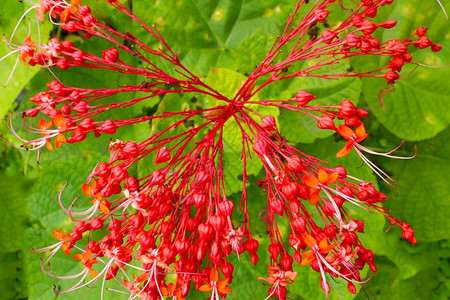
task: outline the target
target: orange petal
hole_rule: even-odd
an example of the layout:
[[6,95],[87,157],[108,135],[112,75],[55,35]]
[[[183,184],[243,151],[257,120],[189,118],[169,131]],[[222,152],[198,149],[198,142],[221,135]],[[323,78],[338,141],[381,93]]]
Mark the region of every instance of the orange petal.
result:
[[46,129],[47,122],[43,119],[40,119],[38,123],[38,127],[43,130],[44,129]]
[[162,286],[164,287],[160,287],[160,289],[162,296],[167,297],[165,296],[170,296],[168,291],[166,287]]
[[363,123],[362,123],[355,129],[355,133],[357,137],[356,141],[359,142],[365,139],[368,135],[368,132],[367,134]]
[[101,211],[105,214],[109,214],[110,211],[108,207],[102,203],[100,203],[99,206],[100,211]]
[[296,278],[298,274],[297,272],[290,271],[286,271],[285,273],[285,277],[291,280],[292,281],[294,281]]
[[313,248],[315,246],[317,246],[317,241],[310,235],[306,233],[303,233],[302,236],[303,240],[304,240],[308,247]]
[[317,202],[319,198],[320,191],[318,190],[313,191],[310,195],[309,200],[311,201],[309,201],[311,205],[315,205]]
[[[300,264],[302,266],[308,265],[309,264],[313,261],[315,260],[315,256],[314,255],[310,257],[306,257],[305,255],[304,260],[303,258]],[[311,252],[311,253],[313,252],[309,250],[309,251],[306,252]],[[304,255],[303,253],[302,255]]]
[[321,168],[319,168],[318,177],[319,182],[322,184],[326,184],[326,181],[327,183],[329,177],[327,172]]
[[65,9],[62,14],[61,17],[60,17],[63,22],[66,21],[66,20],[68,16],[69,10],[67,9]]
[[324,184],[328,185],[332,184],[337,178],[338,176],[338,172],[334,172],[330,174],[329,174],[327,182]]
[[83,258],[88,259],[90,258],[92,254],[91,250],[89,250],[85,252],[84,251]]
[[90,197],[94,196],[92,194],[92,188],[87,184],[83,184],[82,186],[82,190],[85,195]]
[[210,284],[204,284],[206,285],[202,285],[201,288],[200,286],[198,290],[203,292],[207,291],[211,291],[213,289],[212,286],[208,285]]
[[68,244],[64,243],[62,246],[62,248],[65,254],[69,256],[70,254],[70,250]]
[[64,135],[60,133],[59,133],[55,140],[55,147],[58,148],[62,145],[61,144],[65,143],[66,141],[66,139]]
[[219,290],[225,288],[228,283],[228,279],[226,277],[225,279],[219,280],[219,283],[218,281],[217,285],[219,289]]
[[52,233],[52,235],[56,238],[54,239],[60,240],[63,236],[63,235],[62,231],[58,230],[54,230]]
[[180,290],[178,290],[174,292],[174,296],[178,299],[176,300],[186,300],[186,299],[182,297],[182,291]]
[[90,275],[94,278],[98,276],[98,272],[93,269],[90,269],[89,271]]
[[323,254],[327,254],[336,246],[333,244],[328,245],[326,248],[325,248],[319,251]]
[[48,139],[46,146],[49,151],[52,151],[53,149],[53,147],[50,141]]
[[85,266],[89,268],[90,269],[91,269],[93,264],[97,264],[99,263],[95,260],[89,260],[89,261],[85,263]]
[[212,268],[210,272],[210,277],[209,275],[210,281],[211,282],[217,282],[218,278],[219,280],[219,275],[217,270],[216,268]]
[[321,240],[318,245],[320,249],[326,249],[328,245],[327,238],[325,238]]
[[231,293],[233,291],[228,287],[223,287],[225,288],[220,288],[218,289],[220,293],[227,294],[227,293]]
[[80,4],[82,0],[72,0],[71,3],[71,5],[79,5]]
[[352,129],[342,124],[338,126],[337,131],[337,132],[347,140],[351,139],[351,138],[355,133]]
[[141,282],[145,281],[149,278],[150,274],[148,273],[143,273],[143,274],[137,277],[136,280],[137,282]]
[[60,127],[64,122],[64,117],[61,115],[57,115],[52,119],[54,119],[54,123],[56,127]]
[[344,148],[343,148],[337,152],[336,157],[339,158],[345,156],[347,156],[350,152],[352,148],[353,144],[353,141],[351,140],[349,140]]
[[70,13],[73,14],[77,12],[78,10],[75,6],[71,5],[73,6],[70,6],[68,10],[69,10]]
[[79,254],[75,254],[73,257],[73,259],[80,260],[84,259],[83,258],[83,255],[78,253]]
[[314,177],[309,175],[305,175],[302,179],[304,183],[305,184],[310,187],[312,188],[316,188],[319,182],[317,178]]
[[268,282],[271,286],[272,285],[275,283],[275,280],[271,277],[266,278],[260,277],[258,277],[258,281],[259,280]]

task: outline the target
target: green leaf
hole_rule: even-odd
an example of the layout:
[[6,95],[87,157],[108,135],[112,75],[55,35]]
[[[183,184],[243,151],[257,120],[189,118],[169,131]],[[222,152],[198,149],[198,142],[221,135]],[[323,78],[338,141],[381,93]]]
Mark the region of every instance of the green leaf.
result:
[[[357,106],[361,89],[361,81],[355,78],[343,78],[339,80],[330,80],[319,78],[308,78],[302,77],[295,79],[288,83],[282,83],[282,87],[275,86],[271,94],[274,99],[289,99],[294,97],[299,90],[304,90],[318,97],[311,101],[309,105],[338,105],[343,99],[349,99]],[[298,112],[287,110],[282,110],[280,117],[280,132],[290,141],[297,143],[311,143],[318,139],[328,137],[333,135],[334,131],[330,130],[322,130],[317,127],[317,121],[313,118]],[[348,61],[340,64],[335,68],[334,72],[338,72],[349,67]]]
[[[19,104],[23,101],[26,91],[22,94],[19,94],[26,86],[29,80],[39,71],[39,67],[22,66],[22,61],[19,57],[19,52],[1,60],[2,68],[0,75],[0,117],[5,116],[11,108],[15,100]],[[16,1],[3,1],[0,5],[0,34],[3,34],[9,40],[18,21],[21,15],[30,7]],[[39,44],[38,35],[38,30],[36,18],[32,17],[35,11],[31,11],[29,16],[22,21],[17,30],[12,40],[12,44],[19,44],[24,41],[27,36],[31,35],[33,41]],[[14,47],[10,48],[3,40],[0,44],[0,59],[17,49]],[[46,37],[51,28],[50,22],[40,23],[40,33],[42,37]],[[7,85],[3,86],[7,83],[10,74],[13,74]],[[27,22],[28,17],[30,20],[29,27]],[[17,60],[17,68],[13,68]],[[27,32],[30,25],[31,33]],[[42,40],[44,44],[48,40]]]
[[[384,109],[380,109],[380,102],[377,96],[381,89],[386,88],[385,79],[368,78],[363,80],[363,91],[368,103],[377,119],[391,132],[400,138],[404,138],[411,141],[417,141],[431,138],[446,128],[450,123],[450,85],[442,83],[441,78],[448,78],[450,74],[450,68],[434,69],[419,66],[416,70],[410,66],[404,68],[401,73],[404,80],[400,79],[395,85],[395,91],[386,93],[383,98]],[[437,54],[428,49],[419,50],[411,46],[413,61],[436,67],[444,66],[450,63],[450,41],[446,36],[448,32],[448,23],[445,19],[437,2],[433,1],[426,1],[415,0],[411,1],[395,1],[395,9],[391,10],[390,18],[398,20],[399,24],[395,30],[385,31],[381,41],[386,41],[401,32],[401,36],[407,36],[415,32],[417,26],[426,26],[430,28],[427,35],[432,41],[443,45],[443,50]],[[380,61],[372,58],[371,63],[374,68],[386,66],[389,62],[384,59]]]
[[450,224],[448,221],[448,212],[450,209],[450,204],[448,196],[450,192],[448,181],[448,171],[450,167],[450,161],[447,155],[450,151],[450,144],[447,142],[450,137],[450,130],[449,128],[434,138],[417,144],[418,154],[412,161],[406,160],[389,160],[389,169],[392,170],[393,175],[398,181],[398,186],[399,196],[386,204],[388,208],[392,209],[393,214],[404,220],[414,228],[416,233],[416,237],[419,242],[428,241],[436,241],[450,238]]

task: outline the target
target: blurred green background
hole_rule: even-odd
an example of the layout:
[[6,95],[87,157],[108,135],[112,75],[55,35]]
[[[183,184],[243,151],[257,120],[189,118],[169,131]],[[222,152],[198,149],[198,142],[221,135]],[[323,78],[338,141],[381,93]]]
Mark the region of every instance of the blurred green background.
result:
[[[379,109],[378,92],[385,87],[384,79],[348,79],[330,82],[321,80],[297,79],[271,89],[260,97],[292,97],[300,87],[318,95],[320,103],[338,103],[346,97],[358,103],[359,107],[370,110],[366,128],[370,134],[364,144],[380,151],[392,149],[403,140],[408,140],[397,154],[407,156],[412,154],[416,145],[419,152],[414,160],[372,159],[399,182],[396,191],[381,183],[378,187],[391,198],[383,205],[392,210],[392,214],[408,222],[415,229],[418,245],[411,245],[402,239],[398,227],[384,233],[388,228],[383,217],[355,210],[366,223],[366,233],[361,239],[366,246],[374,251],[378,272],[356,295],[349,295],[345,282],[329,280],[333,288],[329,299],[448,299],[450,295],[450,245],[448,241],[450,233],[450,191],[449,187],[450,161],[450,68],[410,68],[402,71],[403,79],[396,84],[395,90],[384,97],[385,109]],[[28,253],[29,249],[43,247],[53,243],[51,232],[56,229],[70,230],[73,225],[59,208],[57,197],[63,185],[68,182],[63,198],[67,201],[82,193],[80,187],[97,162],[107,159],[109,137],[91,138],[89,143],[65,145],[57,151],[43,151],[38,165],[35,152],[20,151],[0,141],[0,295],[0,299],[99,299],[99,288],[83,289],[74,294],[56,296],[51,289],[54,283],[60,288],[69,288],[70,284],[48,277],[39,268],[39,255]],[[200,77],[207,78],[211,67],[232,69],[242,74],[250,73],[263,58],[283,26],[287,15],[296,1],[208,0],[192,0],[164,1],[130,0],[125,3],[148,23],[157,25],[173,49],[180,50],[183,63]],[[384,41],[395,36],[405,37],[413,33],[417,26],[428,26],[430,39],[445,46],[440,53],[413,50],[414,60],[431,66],[443,66],[450,63],[450,26],[436,1],[399,0],[390,6],[379,10],[379,20],[396,19],[400,23],[393,30],[385,31],[379,38]],[[337,161],[333,156],[344,142],[327,131],[319,131],[310,119],[282,111],[278,117],[281,132],[302,151],[328,161],[331,165],[342,164],[359,177],[368,180],[377,180],[355,154]],[[52,75],[44,69],[25,67],[20,63],[8,85],[0,88],[0,116],[15,114],[32,107],[27,99],[45,88],[45,84],[52,80]],[[254,268],[245,254],[237,264],[229,299],[265,299],[268,288],[255,278],[266,275],[264,248],[268,242],[261,236],[260,264]],[[141,82],[139,77],[119,76],[93,70],[70,69],[66,72],[53,71],[66,85],[100,87]],[[295,284],[288,289],[291,299],[324,299],[325,295],[320,288],[319,275],[305,267],[298,268],[299,276]],[[82,4],[91,5],[95,16],[120,30],[137,30],[137,26],[102,1],[86,0]],[[78,47],[99,55],[109,45],[96,39],[86,40],[77,35],[65,35],[47,23],[39,27],[42,42],[53,36],[74,41]],[[9,38],[18,20],[29,5],[9,0],[0,2],[0,31]],[[164,97],[115,114],[116,119],[151,113],[164,109]],[[149,123],[121,130],[113,137],[140,141],[152,132]],[[80,270],[77,264],[63,256],[57,256],[51,264],[59,274],[74,274]],[[29,21],[33,38],[37,36],[36,20],[32,11],[19,27],[13,40],[20,41],[27,37]],[[0,85],[6,82],[17,57],[13,55],[1,61]],[[351,61],[352,67],[362,64],[374,68],[385,65],[385,61],[374,58]],[[249,204],[256,213],[264,207],[264,198],[253,197]],[[230,157],[229,178],[236,178],[239,172]],[[19,133],[23,133],[19,113],[12,122]],[[15,141],[2,122],[0,131],[8,140]],[[176,96],[179,107],[189,104],[189,98]],[[0,47],[0,57],[11,51],[4,42]],[[239,187],[231,187],[234,199],[239,200]],[[205,295],[193,294],[190,299],[206,299]],[[260,169],[256,168],[251,178],[256,181]],[[106,298],[121,296],[108,291]],[[137,174],[145,172],[146,167],[142,165]],[[249,193],[259,193],[250,186]]]

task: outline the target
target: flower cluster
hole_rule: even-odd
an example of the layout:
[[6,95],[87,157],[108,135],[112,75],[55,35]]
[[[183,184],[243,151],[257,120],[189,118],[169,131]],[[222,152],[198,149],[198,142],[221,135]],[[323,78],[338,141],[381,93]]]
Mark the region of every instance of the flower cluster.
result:
[[[327,274],[347,281],[349,292],[356,293],[355,283],[365,283],[359,272],[367,265],[375,273],[374,254],[362,244],[358,236],[364,232],[364,222],[347,213],[352,205],[385,215],[392,224],[400,227],[406,240],[416,244],[413,230],[408,224],[392,216],[379,204],[388,197],[375,189],[373,183],[363,181],[348,174],[344,166],[329,167],[324,161],[307,154],[288,143],[278,128],[276,116],[261,113],[259,107],[290,110],[314,119],[319,129],[335,131],[347,141],[344,148],[335,150],[340,158],[355,150],[370,168],[393,187],[396,182],[367,158],[362,152],[392,157],[391,152],[377,153],[360,144],[367,136],[363,121],[368,112],[355,106],[350,99],[344,99],[335,106],[315,105],[316,96],[305,90],[295,91],[289,99],[259,99],[258,92],[275,82],[301,76],[334,79],[346,77],[384,77],[389,87],[395,84],[404,65],[415,64],[410,53],[411,47],[439,51],[442,47],[426,38],[427,28],[421,27],[406,38],[380,41],[375,33],[396,26],[395,19],[376,24],[372,21],[379,9],[392,4],[393,0],[338,1],[334,0],[297,1],[285,27],[264,59],[248,77],[233,97],[226,97],[186,68],[155,26],[148,26],[126,6],[117,0],[105,0],[136,23],[159,44],[159,48],[148,47],[136,34],[120,32],[93,16],[90,8],[79,0],[42,0],[33,7],[42,22],[47,14],[51,22],[65,31],[104,39],[111,44],[100,57],[78,48],[71,42],[52,38],[45,44],[34,43],[30,36],[21,44],[11,46],[25,64],[67,70],[77,67],[101,69],[146,78],[141,84],[98,89],[67,86],[56,78],[47,84],[48,88],[29,99],[37,105],[22,115],[24,129],[39,136],[28,141],[14,130],[11,116],[7,123],[13,135],[23,142],[21,148],[31,150],[60,148],[63,144],[81,142],[90,135],[115,134],[118,128],[152,120],[171,120],[171,125],[139,141],[112,140],[109,145],[110,159],[96,165],[81,188],[84,196],[73,201],[69,207],[64,203],[61,190],[58,203],[76,224],[68,234],[55,229],[53,233],[58,243],[34,252],[51,251],[49,258],[41,263],[44,272],[59,279],[79,279],[69,290],[54,290],[59,294],[90,286],[95,282],[116,279],[131,298],[150,299],[185,299],[192,288],[211,294],[211,299],[225,298],[230,291],[234,267],[228,257],[248,252],[253,264],[257,264],[259,243],[254,237],[247,205],[248,159],[258,159],[263,167],[265,176],[257,183],[266,196],[265,220],[270,241],[267,278],[258,278],[269,284],[268,298],[287,299],[287,286],[297,280],[294,263],[310,267],[321,275],[321,288],[328,294]],[[128,119],[102,119],[103,114],[171,93],[202,95],[216,100],[217,106],[161,113]],[[227,194],[223,167],[225,124],[231,122],[239,129],[242,146],[239,159],[243,162],[241,203],[233,203]],[[333,66],[358,56],[387,57],[387,65],[374,70],[350,70],[333,74]],[[82,263],[82,272],[72,276],[58,276],[51,271],[49,261],[59,249]],[[143,159],[152,160],[153,172],[142,177],[133,176],[131,167]],[[138,92],[141,96],[123,102],[115,100],[114,95]],[[82,244],[88,233],[99,230],[103,238]],[[90,201],[91,207],[83,212],[76,209],[79,201]],[[345,16],[338,22],[328,23],[332,14]],[[189,120],[194,125],[186,130],[175,130]],[[124,56],[135,57],[140,63],[132,66]],[[287,224],[288,234],[281,234],[279,222]],[[37,128],[28,120],[41,116]],[[241,211],[243,219],[237,218],[237,210]],[[327,22],[322,31],[316,29]],[[176,280],[167,279],[175,273]]]

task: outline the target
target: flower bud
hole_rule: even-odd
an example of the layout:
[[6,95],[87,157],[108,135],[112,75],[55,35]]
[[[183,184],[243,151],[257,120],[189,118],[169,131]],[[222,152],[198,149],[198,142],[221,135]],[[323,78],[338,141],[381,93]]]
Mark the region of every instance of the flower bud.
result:
[[271,115],[266,115],[268,116],[264,116],[261,121],[261,126],[265,129],[269,131],[277,131],[276,123],[275,118]]
[[155,170],[152,175],[150,181],[149,185],[151,186],[156,185],[162,185],[165,181],[165,175],[162,171],[158,170]]
[[418,27],[416,31],[416,35],[418,35],[420,37],[425,36],[428,30],[428,28],[426,27]]
[[104,60],[115,63],[116,62],[118,61],[119,57],[119,53],[117,49],[115,48],[110,48],[112,49],[103,50],[102,53],[103,54],[102,56]]
[[86,134],[81,130],[82,129],[76,128],[73,133],[71,137],[67,139],[67,143],[73,143],[82,141],[86,138]]
[[112,120],[106,120],[102,125],[98,127],[98,129],[100,133],[113,134],[116,132],[116,126]]
[[346,45],[351,48],[357,48],[361,41],[361,37],[356,35],[352,33],[350,33],[346,35]]
[[72,109],[75,111],[83,114],[87,112],[90,107],[85,101],[79,101]]
[[96,176],[107,177],[110,173],[111,169],[109,164],[105,162],[101,162],[97,167],[94,172],[94,176]]
[[124,187],[130,191],[131,192],[137,191],[139,188],[139,181],[135,177],[131,176],[127,178],[125,182]]
[[86,132],[88,132],[95,129],[95,125],[93,120],[90,118],[86,118],[88,119],[84,119],[81,123],[77,125],[77,127]]
[[355,106],[350,100],[346,99],[342,101],[339,107],[339,111],[341,115],[345,117],[349,117],[353,116],[356,112],[356,108]]
[[220,231],[225,224],[225,222],[221,216],[217,215],[213,215],[208,219],[208,223],[212,226],[215,231]]
[[372,22],[368,20],[364,20],[361,27],[362,31],[365,35],[369,35],[373,33],[378,27],[377,25]]
[[139,153],[139,149],[137,144],[133,141],[130,141],[126,142],[122,150],[121,156],[122,160],[124,158],[132,158],[136,157]]
[[323,30],[322,37],[323,41],[327,44],[329,44],[337,37],[337,33],[334,32],[329,30],[325,30],[324,32]]
[[257,140],[252,146],[254,153],[255,151],[258,155],[263,156],[267,154],[268,154],[268,147],[267,143],[263,140]]
[[91,221],[90,226],[92,230],[99,230],[103,228],[103,220],[102,220],[98,218],[95,218]]
[[280,261],[280,266],[281,270],[288,271],[292,271],[293,258],[289,255],[285,253],[282,257]]
[[336,128],[332,118],[331,117],[327,115],[324,115],[320,117],[317,117],[317,125],[319,129],[331,129],[336,130]]
[[169,150],[165,147],[162,147],[157,150],[156,158],[154,164],[155,165],[169,161],[171,159],[171,155]]
[[383,28],[388,29],[392,28],[396,26],[397,22],[396,20],[389,20],[385,22],[378,25],[378,26]]
[[318,8],[314,11],[316,21],[321,23],[325,21],[329,14],[329,12],[325,10]]
[[299,173],[303,171],[303,164],[301,159],[298,155],[294,155],[291,157],[287,157],[286,160],[286,170],[291,172],[295,172]]
[[223,200],[225,201],[221,201],[218,205],[219,211],[222,215],[227,216],[231,216],[234,208],[234,204],[232,201],[228,200]]
[[305,106],[312,100],[316,98],[316,96],[309,93],[304,90],[300,90],[297,94],[294,100],[297,102],[300,107],[304,107]]
[[389,83],[393,83],[399,78],[399,74],[396,72],[392,70],[389,70],[384,76],[387,82]]

